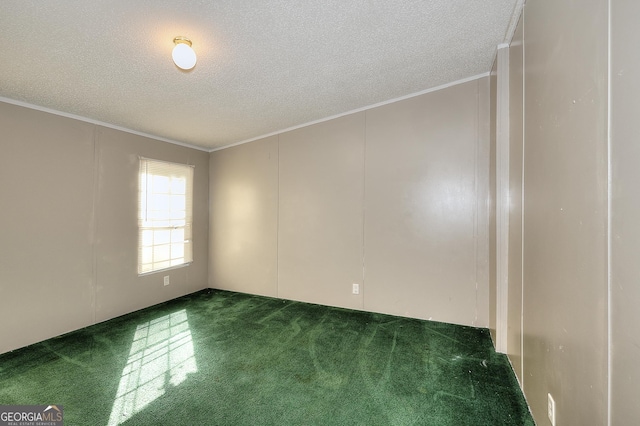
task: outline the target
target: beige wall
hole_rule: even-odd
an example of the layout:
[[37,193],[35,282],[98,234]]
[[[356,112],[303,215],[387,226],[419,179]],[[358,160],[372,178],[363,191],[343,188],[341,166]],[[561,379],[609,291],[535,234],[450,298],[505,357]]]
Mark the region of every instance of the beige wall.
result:
[[210,224],[209,286],[227,290],[276,297],[278,293],[277,285],[278,213],[278,137],[274,136],[257,142],[245,144],[213,153],[210,157],[210,193],[209,198],[211,214]]
[[640,42],[640,32],[637,27],[640,14],[640,3],[631,1],[611,0],[611,33],[611,84],[611,169],[612,173],[611,202],[611,362],[611,425],[631,425],[640,424],[640,406],[637,401],[640,388],[640,368],[637,363],[640,358],[640,310],[637,305],[640,300],[640,144],[638,140],[638,118],[640,114],[640,58],[637,47]]
[[[103,127],[97,127],[95,134],[98,188],[95,193],[97,218],[95,235],[96,265],[96,320],[101,321],[193,292],[207,287],[208,257],[208,153]],[[193,263],[189,266],[141,276],[137,276],[137,221],[131,218],[137,219],[138,181],[138,156],[161,160],[194,165],[193,222]],[[170,285],[165,287],[162,280],[165,275],[170,275]]]
[[[350,115],[285,133],[279,136],[278,291],[278,297],[312,302],[327,305],[363,309],[363,295],[366,290],[363,285],[363,254],[364,138],[365,112]],[[353,283],[360,284],[360,295],[351,294]]]
[[[210,286],[304,301],[479,326],[488,326],[487,242],[488,96],[488,78],[483,78],[384,106],[299,129],[270,138],[211,153],[211,217]],[[239,243],[232,229],[261,229],[250,242]],[[246,193],[259,194],[240,216],[232,213],[246,203]],[[232,246],[236,247],[233,267],[226,265]],[[353,282],[361,285],[359,296],[350,293]],[[278,181],[273,180],[275,154],[277,161]],[[266,276],[259,271],[268,271],[267,285],[257,283]],[[270,271],[277,267],[276,283]],[[231,189],[243,187],[242,193]],[[274,229],[278,237],[274,244]]]
[[488,99],[479,100],[481,89],[487,82],[485,78],[367,111],[365,183],[365,306],[367,310],[455,323],[487,326],[488,287],[485,280],[477,286],[477,230],[487,225],[477,223],[479,207],[475,169],[479,166],[479,143],[488,141],[480,132],[479,118],[480,108],[488,108]]
[[0,128],[2,132],[0,162],[0,197],[2,204],[0,211],[0,294],[0,353],[30,344],[93,323],[94,317],[95,293],[93,259],[94,217],[93,210],[94,168],[93,125],[6,104],[0,102]]
[[[207,282],[208,222],[208,153],[162,142],[43,112],[0,102],[0,127],[2,131],[0,163],[0,197],[3,201],[0,211],[0,221],[4,224],[0,232],[0,353],[23,346],[204,288]],[[194,195],[194,261],[191,266],[142,277],[137,277],[137,155],[196,165]],[[171,275],[171,286],[163,287],[163,275]]]
[[[524,8],[524,144],[523,325],[524,329],[522,358],[524,390],[537,424],[547,424],[547,392],[555,397],[557,425],[607,425],[607,260],[607,2],[598,0],[548,1],[532,0]],[[512,71],[519,80],[519,48],[517,32],[512,49]],[[511,337],[517,339],[518,314],[510,315]],[[516,271],[511,286],[518,288],[517,259],[511,258]],[[516,128],[519,124],[519,112],[513,108],[511,120]],[[512,161],[517,164],[519,154],[514,148]],[[516,222],[513,228],[517,242],[518,228]],[[517,175],[511,183],[518,188]],[[511,98],[517,102],[518,94],[514,93]],[[516,147],[519,138],[511,141]]]
[[520,19],[509,48],[509,148],[509,219],[508,284],[507,327],[507,353],[520,383],[522,386],[524,378],[522,367],[522,299],[523,291],[522,268],[522,229],[523,211],[522,207],[523,193],[523,150],[524,146],[523,129],[523,79],[524,75],[523,64],[523,20]]

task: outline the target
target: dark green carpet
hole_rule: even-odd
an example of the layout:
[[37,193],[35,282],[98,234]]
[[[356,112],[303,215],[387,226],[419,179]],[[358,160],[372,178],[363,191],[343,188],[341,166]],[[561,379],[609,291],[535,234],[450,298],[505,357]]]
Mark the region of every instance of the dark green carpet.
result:
[[333,308],[215,290],[206,290],[0,356],[0,405],[63,404],[66,425],[456,425],[534,425],[506,357],[493,351],[488,330]]

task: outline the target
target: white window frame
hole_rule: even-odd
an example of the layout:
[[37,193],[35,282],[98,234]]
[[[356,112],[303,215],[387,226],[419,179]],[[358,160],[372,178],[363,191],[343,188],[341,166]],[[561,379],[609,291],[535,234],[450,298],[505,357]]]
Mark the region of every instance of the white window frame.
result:
[[192,238],[193,206],[193,180],[194,166],[139,157],[138,235],[138,276],[189,265],[193,260]]

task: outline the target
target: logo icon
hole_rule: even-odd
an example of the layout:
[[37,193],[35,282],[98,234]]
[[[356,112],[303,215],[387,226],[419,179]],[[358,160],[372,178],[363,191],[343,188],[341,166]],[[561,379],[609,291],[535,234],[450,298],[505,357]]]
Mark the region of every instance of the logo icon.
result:
[[63,426],[63,405],[8,405],[6,406],[0,406],[0,426]]

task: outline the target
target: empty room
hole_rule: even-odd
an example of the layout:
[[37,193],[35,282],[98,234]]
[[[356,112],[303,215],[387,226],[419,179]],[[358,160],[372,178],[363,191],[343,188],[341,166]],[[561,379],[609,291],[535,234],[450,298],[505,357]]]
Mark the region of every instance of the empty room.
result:
[[484,0],[265,2],[251,1],[93,1],[5,0],[0,3],[0,315],[0,424],[107,425],[207,424],[216,425],[640,425],[640,408],[635,400],[640,388],[640,220],[640,148],[634,124],[640,112],[639,3],[626,0]]

